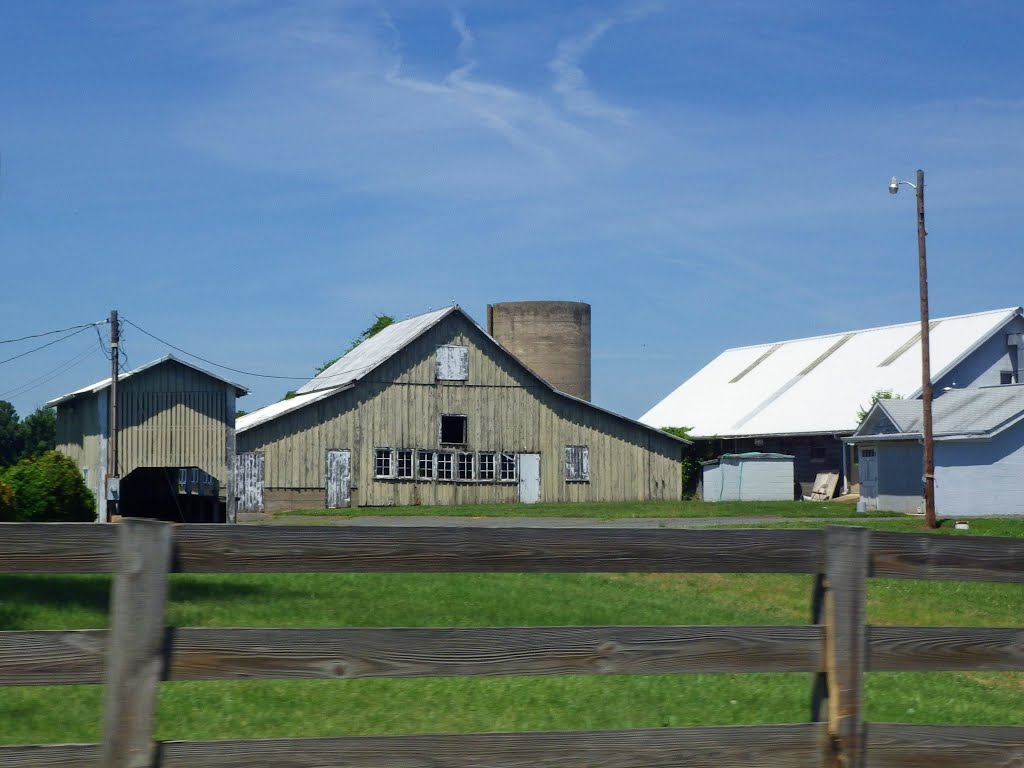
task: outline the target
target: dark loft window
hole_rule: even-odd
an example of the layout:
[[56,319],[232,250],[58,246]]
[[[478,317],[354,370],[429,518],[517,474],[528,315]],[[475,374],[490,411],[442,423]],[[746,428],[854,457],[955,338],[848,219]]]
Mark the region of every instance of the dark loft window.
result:
[[440,415],[440,444],[464,445],[467,441],[467,417],[463,415]]
[[1015,383],[1014,380],[1014,371],[1000,371],[1000,385],[1007,385]]

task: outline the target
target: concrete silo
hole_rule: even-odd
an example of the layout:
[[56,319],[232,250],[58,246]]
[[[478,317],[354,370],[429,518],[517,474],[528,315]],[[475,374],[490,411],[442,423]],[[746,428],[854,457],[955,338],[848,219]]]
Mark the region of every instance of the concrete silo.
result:
[[524,301],[489,304],[487,310],[487,332],[533,371],[559,390],[587,401],[591,400],[591,306],[585,303],[562,301]]

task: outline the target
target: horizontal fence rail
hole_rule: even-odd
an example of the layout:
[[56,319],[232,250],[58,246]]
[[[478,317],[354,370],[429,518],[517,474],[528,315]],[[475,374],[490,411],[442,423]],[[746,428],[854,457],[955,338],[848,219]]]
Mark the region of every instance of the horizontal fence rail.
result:
[[[830,738],[825,724],[796,725],[702,727],[612,731],[463,734],[416,736],[317,738],[164,742],[156,746],[154,764],[161,768],[423,768],[520,768],[537,765],[541,768],[645,768],[671,766],[695,768],[819,768]],[[1024,758],[1024,728],[1004,726],[931,726],[868,724],[864,726],[866,746],[862,768],[1016,768]],[[0,747],[0,765],[24,768],[75,768],[99,764],[99,744]]]
[[[271,629],[169,628],[166,634],[164,680],[184,680],[423,677],[572,674],[646,674],[740,672],[824,672],[823,627],[809,626],[711,626],[486,628],[458,629],[356,628],[340,629]],[[868,626],[867,671],[1024,671],[1024,628],[932,627]],[[0,685],[69,685],[102,683],[109,633],[105,630],[0,632]]]
[[[196,524],[176,528],[172,571],[192,573],[271,572],[615,572],[708,573],[822,573],[826,534],[820,530],[731,529],[727,530],[665,529],[572,529],[511,528],[507,529],[416,527],[231,526]],[[870,577],[1024,582],[1024,540],[1015,538],[870,532]],[[112,573],[116,568],[116,527],[91,524],[0,523],[0,573]]]
[[[544,768],[702,766],[848,766],[852,768],[1024,766],[1024,728],[865,724],[861,716],[863,676],[868,671],[1024,671],[1024,628],[870,626],[865,623],[866,582],[869,577],[1024,582],[1024,540],[883,533],[834,525],[822,530],[704,530],[273,527],[168,524],[128,519],[119,525],[63,524],[0,524],[0,573],[112,573],[111,630],[0,631],[0,685],[106,684],[103,743],[0,747],[0,766],[46,768],[61,766],[246,766],[398,768]],[[670,674],[696,672],[817,672],[812,724],[552,733],[481,734],[152,743],[159,680],[416,677],[577,674]],[[542,572],[785,573],[815,575],[813,624],[797,626],[664,626],[284,629],[165,627],[164,606],[169,573],[308,572]]]

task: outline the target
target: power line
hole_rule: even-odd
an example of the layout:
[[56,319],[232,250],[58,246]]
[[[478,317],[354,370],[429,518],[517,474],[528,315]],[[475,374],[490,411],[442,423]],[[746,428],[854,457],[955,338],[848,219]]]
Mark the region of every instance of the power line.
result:
[[16,343],[21,341],[53,335],[73,330],[98,326],[109,322],[105,320],[93,323],[76,325],[65,328],[29,335],[18,338],[4,340],[0,340],[0,344]]
[[[78,326],[79,329],[71,333],[22,353],[0,361],[0,365],[13,361],[73,337],[96,325],[95,323],[82,326]],[[41,334],[45,336],[50,334]]]
[[27,393],[47,383],[62,374],[70,370],[83,362],[96,352],[91,342],[88,347],[74,357],[35,378],[4,392],[0,393],[0,397],[12,396],[17,397]]
[[295,376],[284,376],[265,374],[248,371],[217,363],[213,361],[185,350],[147,331],[136,324],[126,317],[121,316],[121,320],[147,336],[187,356],[201,361],[218,368],[253,377],[282,380],[303,381],[308,381],[312,377],[306,376],[297,377]]

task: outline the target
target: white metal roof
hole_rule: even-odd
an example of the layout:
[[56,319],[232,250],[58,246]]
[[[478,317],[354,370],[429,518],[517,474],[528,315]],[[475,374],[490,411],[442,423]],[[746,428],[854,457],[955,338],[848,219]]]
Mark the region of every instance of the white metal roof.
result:
[[[888,388],[905,397],[918,397],[921,380],[919,321],[883,327],[773,343],[727,349],[642,416],[639,421],[656,427],[689,426],[695,436],[749,436],[852,432],[857,428],[856,412],[869,404],[872,393]],[[930,347],[932,376],[935,381],[1022,310],[1016,307],[931,320]]]
[[[980,437],[994,435],[1024,417],[1024,385],[1001,385],[986,387],[950,390],[933,400],[933,433],[936,439],[960,437]],[[876,408],[883,411],[901,435],[920,436],[923,429],[922,400],[884,400],[879,402]],[[854,436],[863,437],[873,434],[869,428],[862,433],[860,429]],[[862,430],[872,423],[866,418]]]
[[271,420],[279,416],[326,398],[336,393],[348,388],[348,386],[342,386],[319,390],[276,402],[252,412],[236,418],[236,432],[241,432]]
[[[243,396],[249,393],[249,389],[181,359],[170,353],[164,356],[133,369],[119,374],[119,382],[123,380],[168,361],[173,361],[204,374],[210,377],[235,387],[237,396]],[[45,406],[52,407],[81,395],[97,393],[109,387],[112,381],[111,376],[107,378],[47,402]]]
[[455,305],[439,310],[430,312],[391,324],[370,338],[361,343],[311,380],[296,390],[299,395],[326,389],[334,389],[362,378],[412,341],[456,309]]

